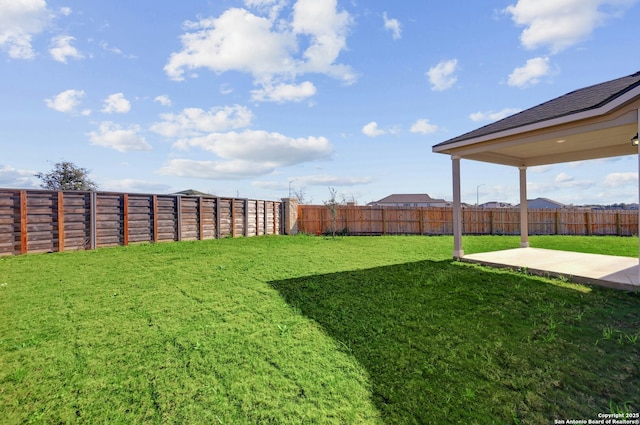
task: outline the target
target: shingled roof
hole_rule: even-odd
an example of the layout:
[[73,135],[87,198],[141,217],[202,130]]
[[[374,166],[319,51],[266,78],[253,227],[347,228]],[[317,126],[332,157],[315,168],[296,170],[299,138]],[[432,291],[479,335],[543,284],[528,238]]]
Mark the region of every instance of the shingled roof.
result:
[[386,197],[375,202],[378,203],[423,203],[427,202],[440,201],[444,202],[444,200],[436,199],[431,198],[428,194],[393,194]]
[[631,75],[573,91],[564,95],[526,110],[472,131],[448,140],[434,146],[436,148],[451,144],[529,125],[599,108],[621,96],[640,85],[640,71]]

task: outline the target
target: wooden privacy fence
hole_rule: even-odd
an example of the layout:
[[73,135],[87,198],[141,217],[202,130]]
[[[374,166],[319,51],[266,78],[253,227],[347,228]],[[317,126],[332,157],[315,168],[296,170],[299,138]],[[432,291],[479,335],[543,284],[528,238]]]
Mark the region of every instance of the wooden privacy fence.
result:
[[0,189],[0,255],[91,249],[110,246],[127,245],[131,243],[213,239],[227,237],[280,234],[281,202],[196,196],[60,191]]
[[[337,206],[335,221],[329,207],[314,205],[299,205],[298,210],[298,232],[316,234],[330,233],[334,230],[339,233],[353,235],[378,235],[405,234],[432,235],[453,234],[453,208],[427,207],[382,207],[360,206]],[[528,211],[528,226],[530,235],[607,235],[630,236],[638,233],[638,212],[625,210],[547,209],[533,209]],[[462,208],[463,234],[520,235],[520,210],[513,208],[482,209],[478,208]]]

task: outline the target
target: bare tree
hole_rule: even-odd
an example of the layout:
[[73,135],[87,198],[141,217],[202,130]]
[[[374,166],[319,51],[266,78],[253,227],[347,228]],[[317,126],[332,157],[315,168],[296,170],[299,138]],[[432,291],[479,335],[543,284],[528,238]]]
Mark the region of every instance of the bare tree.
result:
[[89,170],[77,166],[73,163],[68,161],[62,161],[54,164],[53,170],[48,173],[39,172],[34,175],[42,181],[41,188],[52,190],[66,190],[89,191],[98,190],[98,185],[88,178]]
[[304,192],[304,187],[300,187],[302,188],[295,189],[292,191],[293,197],[297,199],[299,204],[309,204],[312,202],[312,198],[307,198],[307,195],[305,191]]
[[334,238],[336,234],[337,221],[338,203],[336,199],[337,192],[335,188],[329,187],[330,196],[329,200],[325,201],[324,200],[324,204],[327,208],[329,210],[331,222],[331,228],[327,230],[329,230]]

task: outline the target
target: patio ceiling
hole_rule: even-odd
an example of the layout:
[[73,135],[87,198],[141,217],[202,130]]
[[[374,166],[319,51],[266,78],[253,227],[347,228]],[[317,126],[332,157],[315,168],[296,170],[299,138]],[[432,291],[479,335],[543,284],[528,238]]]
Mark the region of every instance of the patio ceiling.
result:
[[467,159],[513,166],[533,166],[636,154],[639,148],[631,146],[630,140],[638,131],[638,111],[640,107],[640,72],[632,75],[575,91],[468,133],[433,146],[433,152],[454,155]]

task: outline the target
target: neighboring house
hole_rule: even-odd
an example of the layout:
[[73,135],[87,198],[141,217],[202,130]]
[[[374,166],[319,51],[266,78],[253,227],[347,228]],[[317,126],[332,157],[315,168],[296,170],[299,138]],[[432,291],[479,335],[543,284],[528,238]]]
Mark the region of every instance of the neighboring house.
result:
[[490,201],[479,205],[480,208],[494,209],[497,208],[513,208],[513,205],[509,203],[505,202],[494,201]]
[[[570,208],[570,205],[566,205],[556,201],[551,200],[547,198],[537,198],[535,199],[527,199],[527,205],[528,209],[553,209]],[[520,207],[519,203],[516,207]]]
[[451,202],[440,199],[431,198],[428,194],[393,194],[377,201],[371,202],[367,205],[374,206],[405,207],[446,207],[451,206]]

